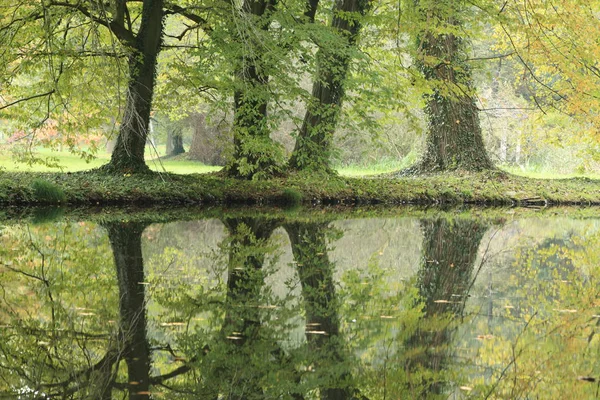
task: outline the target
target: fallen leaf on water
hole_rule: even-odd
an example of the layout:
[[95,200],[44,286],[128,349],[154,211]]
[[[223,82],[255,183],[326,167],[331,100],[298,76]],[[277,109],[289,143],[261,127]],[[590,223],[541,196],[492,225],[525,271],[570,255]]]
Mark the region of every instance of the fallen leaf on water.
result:
[[329,334],[325,331],[306,331],[307,334],[315,334],[326,335]]
[[476,337],[479,341],[480,340],[492,339],[494,336],[490,334],[485,334],[487,335],[479,335]]
[[575,313],[579,312],[575,309],[554,309],[554,311],[556,311],[560,313]]
[[587,376],[578,376],[577,380],[582,381],[591,382],[595,382],[596,380],[595,378]]
[[466,386],[461,386],[459,387],[461,390],[468,391],[472,391],[473,389],[472,387]]
[[452,303],[451,301],[445,300],[435,300],[434,303],[447,304]]
[[392,319],[396,317],[393,316],[381,315],[380,318],[385,319]]
[[187,325],[183,322],[164,322],[166,323],[162,323],[159,325],[165,327],[172,326],[182,326]]

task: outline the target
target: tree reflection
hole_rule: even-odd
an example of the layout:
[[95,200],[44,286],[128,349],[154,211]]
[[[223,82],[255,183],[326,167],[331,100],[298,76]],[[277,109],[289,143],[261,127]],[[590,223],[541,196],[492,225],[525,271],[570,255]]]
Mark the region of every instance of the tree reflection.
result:
[[118,281],[120,323],[119,327],[120,356],[124,358],[127,366],[128,376],[126,387],[129,393],[129,399],[138,399],[149,398],[150,390],[150,351],[147,336],[144,263],[142,253],[141,236],[148,223],[126,222],[105,223],[113,253]]
[[423,374],[421,382],[421,397],[427,397],[443,393],[445,384],[442,372],[448,371],[447,365],[451,350],[452,334],[458,322],[457,318],[461,318],[466,302],[480,243],[487,228],[485,224],[477,220],[456,218],[451,220],[444,219],[422,220],[421,224],[424,236],[423,255],[417,283],[419,294],[423,302],[424,319],[415,333],[408,341],[408,345],[418,350],[417,356],[411,358],[408,362],[408,370],[423,369],[428,372]]
[[195,340],[209,340],[200,352],[198,388],[195,394],[203,398],[244,399],[261,399],[266,397],[265,391],[274,386],[268,379],[284,373],[280,358],[282,352],[277,342],[276,327],[278,310],[264,284],[268,272],[265,266],[267,256],[273,258],[278,246],[269,238],[280,223],[278,219],[245,217],[243,218],[226,218],[222,220],[227,229],[229,236],[221,248],[226,254],[227,262],[225,296],[222,302],[203,299],[198,299],[206,310],[212,310],[212,321],[222,319],[221,327],[207,339],[205,333]]
[[298,222],[284,225],[290,240],[300,282],[306,319],[307,360],[303,360],[315,370],[308,379],[319,389],[320,398],[324,400],[360,399],[364,398],[354,386],[351,370],[353,360],[340,333],[340,301],[337,295],[333,277],[334,265],[330,260],[328,254],[328,244],[333,234],[328,222]]

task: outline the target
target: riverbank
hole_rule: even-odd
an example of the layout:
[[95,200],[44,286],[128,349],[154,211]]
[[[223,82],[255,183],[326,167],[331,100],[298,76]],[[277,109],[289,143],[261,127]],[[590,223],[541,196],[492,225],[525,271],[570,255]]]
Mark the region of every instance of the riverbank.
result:
[[534,179],[517,176],[498,171],[479,173],[446,174],[412,177],[381,176],[373,178],[355,178],[335,176],[295,174],[266,181],[243,181],[227,178],[219,173],[180,175],[167,173],[147,175],[110,175],[94,171],[67,173],[46,173],[0,172],[0,205],[40,205],[57,204],[90,205],[198,204],[203,205],[284,205],[297,204],[354,205],[382,204],[389,205],[410,204],[429,205],[450,204],[454,205],[463,204],[529,206],[564,205],[600,205],[600,181],[587,178],[553,179]]

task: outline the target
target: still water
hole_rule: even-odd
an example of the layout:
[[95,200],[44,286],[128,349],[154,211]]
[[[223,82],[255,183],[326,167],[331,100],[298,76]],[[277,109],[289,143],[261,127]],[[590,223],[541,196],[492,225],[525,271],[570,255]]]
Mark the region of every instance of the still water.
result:
[[4,219],[0,224],[0,398],[35,399],[55,398],[76,399],[449,399],[585,399],[598,397],[600,373],[599,332],[600,314],[600,219],[569,212],[496,210],[476,212],[406,212],[366,218],[359,212],[343,215],[326,212],[250,213],[215,213],[192,220],[153,222],[153,217],[62,217],[46,223],[37,218]]

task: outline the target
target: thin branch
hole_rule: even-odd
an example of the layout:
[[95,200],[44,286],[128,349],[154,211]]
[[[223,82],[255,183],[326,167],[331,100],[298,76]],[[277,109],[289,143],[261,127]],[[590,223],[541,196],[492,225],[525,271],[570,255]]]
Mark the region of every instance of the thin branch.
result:
[[2,110],[9,107],[25,101],[28,101],[33,99],[52,95],[57,90],[53,89],[45,93],[34,95],[24,98],[15,101],[2,106],[0,106],[0,110]]
[[167,5],[164,14],[169,15],[177,14],[185,17],[197,24],[196,28],[201,28],[207,32],[212,32],[213,28],[209,24],[207,20],[200,16],[196,14],[189,12],[188,9],[177,5]]
[[504,58],[510,57],[516,54],[517,53],[516,51],[512,51],[512,52],[504,54],[488,56],[468,58],[464,60],[467,61],[471,61],[490,60]]

